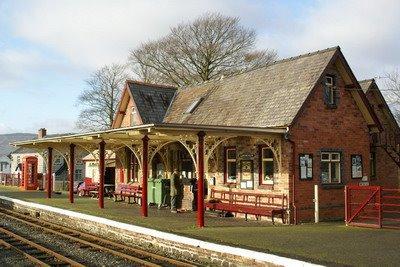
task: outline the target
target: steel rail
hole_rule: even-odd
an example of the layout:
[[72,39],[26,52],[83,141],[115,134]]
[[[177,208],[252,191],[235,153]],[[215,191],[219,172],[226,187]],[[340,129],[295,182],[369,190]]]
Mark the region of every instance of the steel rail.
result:
[[[70,228],[35,218],[30,216],[6,209],[0,208],[1,215],[2,214],[26,224],[40,229],[66,238],[82,244],[86,246],[90,246],[99,250],[105,251],[116,256],[130,260],[146,266],[159,266],[166,263],[175,266],[192,267],[196,265],[165,257],[157,254],[127,246],[116,242]],[[148,261],[116,250],[117,249],[140,255],[143,258],[149,258],[161,264],[153,263]]]
[[[23,244],[28,245],[28,247],[33,248],[45,254],[49,255],[48,259],[49,258],[54,258],[60,261],[57,265],[67,264],[71,266],[81,267],[85,266],[81,264],[58,253],[52,250],[42,246],[15,233],[1,227],[0,228],[0,233],[4,234]],[[0,240],[2,244],[9,248],[11,248],[15,250],[23,255],[29,260],[33,263],[42,266],[50,266],[52,265],[33,256],[27,252],[8,242],[4,240]]]

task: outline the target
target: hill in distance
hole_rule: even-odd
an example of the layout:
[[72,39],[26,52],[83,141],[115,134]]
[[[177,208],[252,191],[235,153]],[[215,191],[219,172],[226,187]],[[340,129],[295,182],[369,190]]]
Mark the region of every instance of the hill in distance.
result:
[[12,142],[19,141],[33,139],[37,137],[37,134],[27,133],[12,133],[10,134],[0,134],[0,156],[3,155],[7,155],[17,148],[13,147],[8,144]]

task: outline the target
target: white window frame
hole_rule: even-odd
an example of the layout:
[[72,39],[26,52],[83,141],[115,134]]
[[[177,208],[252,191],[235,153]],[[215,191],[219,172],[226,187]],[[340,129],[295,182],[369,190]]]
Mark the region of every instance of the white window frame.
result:
[[[263,147],[261,150],[261,162],[262,166],[261,167],[262,175],[261,184],[266,184],[268,185],[273,184],[274,180],[275,172],[275,168],[274,155],[272,149],[267,147]],[[273,162],[273,173],[272,177],[268,180],[265,180],[264,174],[265,172],[264,166],[264,162]],[[264,151],[266,150],[270,150],[272,154],[272,158],[270,158],[264,157]]]
[[[230,184],[235,183],[237,183],[237,166],[236,169],[235,179],[230,179],[229,174],[230,173],[229,168],[229,163],[235,163],[236,166],[237,164],[237,150],[236,148],[230,147],[231,148],[226,148],[226,163],[225,161],[226,167],[226,183]],[[230,159],[229,156],[229,151],[235,151],[235,158]]]
[[[339,184],[342,182],[341,171],[341,153],[337,152],[321,152],[321,165],[323,161],[324,162],[328,162],[328,178],[329,182],[326,182],[322,184]],[[339,177],[338,182],[333,182],[332,179],[332,175],[331,171],[332,167],[332,163],[338,163],[339,168],[338,175]],[[333,155],[337,155],[338,156],[337,159],[333,159],[332,157]],[[323,157],[324,155],[328,155],[328,159],[323,159]]]
[[335,105],[335,98],[334,89],[335,91],[334,81],[335,77],[327,74],[325,83],[329,88],[329,104],[331,105]]

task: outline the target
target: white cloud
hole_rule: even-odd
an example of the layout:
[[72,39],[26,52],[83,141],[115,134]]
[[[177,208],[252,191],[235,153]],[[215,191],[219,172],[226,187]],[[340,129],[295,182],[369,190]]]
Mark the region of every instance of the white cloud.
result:
[[320,1],[316,6],[309,8],[302,19],[296,24],[292,25],[289,30],[285,29],[280,34],[278,40],[274,40],[277,44],[287,48],[286,54],[294,55],[333,46],[340,45],[352,68],[360,78],[366,78],[370,76],[378,75],[387,70],[400,64],[400,36],[399,32],[400,24],[400,1],[396,0],[379,0],[373,1],[369,0],[337,0],[335,1]]
[[22,79],[24,79],[26,73],[35,68],[39,65],[43,64],[44,62],[40,55],[35,51],[31,51],[11,49],[0,50],[0,89],[13,88],[21,84]]
[[49,47],[66,56],[74,65],[92,68],[113,62],[120,62],[126,60],[129,49],[133,48],[141,42],[167,33],[169,27],[181,21],[190,19],[208,11],[219,11],[225,14],[237,14],[244,10],[248,11],[257,12],[256,6],[239,1],[232,3],[228,1],[214,1],[210,0],[196,1],[185,1],[143,0],[131,1],[127,0],[115,1],[82,0],[78,1],[36,1],[28,3],[23,9],[19,8],[13,16],[14,33],[18,36],[33,42]]

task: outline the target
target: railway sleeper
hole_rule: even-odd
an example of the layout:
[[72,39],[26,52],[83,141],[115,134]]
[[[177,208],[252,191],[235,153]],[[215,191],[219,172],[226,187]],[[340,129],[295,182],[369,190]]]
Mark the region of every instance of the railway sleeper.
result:
[[25,252],[32,256],[42,255],[45,253],[39,250],[35,249],[35,251],[29,252]]
[[37,255],[34,257],[42,261],[45,260],[47,261],[51,259],[54,259],[54,256],[47,254],[44,253],[43,255]]

